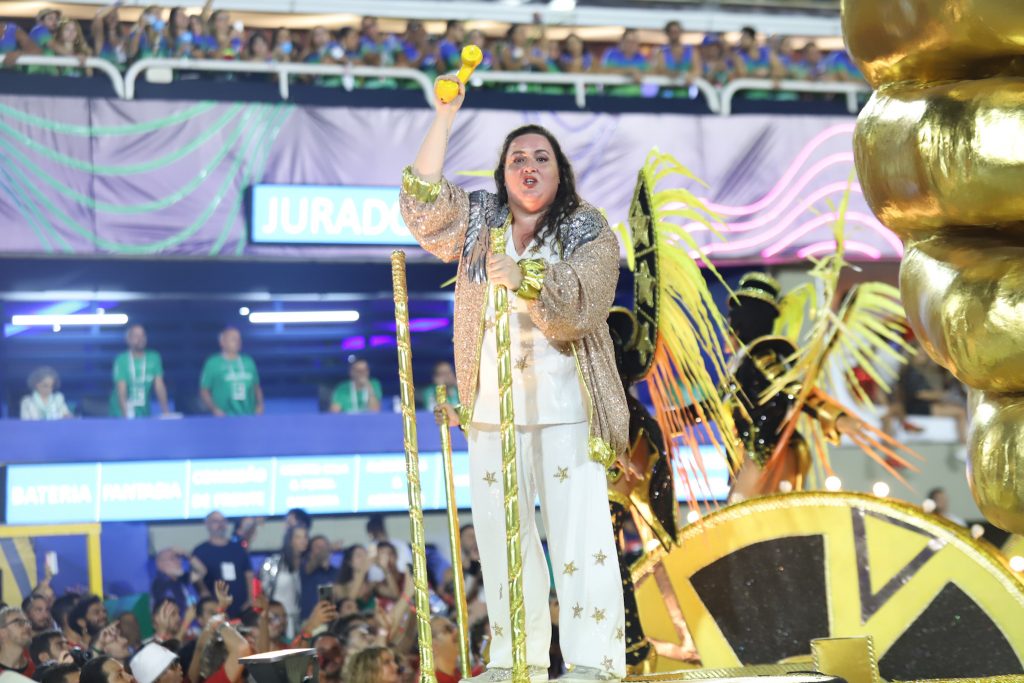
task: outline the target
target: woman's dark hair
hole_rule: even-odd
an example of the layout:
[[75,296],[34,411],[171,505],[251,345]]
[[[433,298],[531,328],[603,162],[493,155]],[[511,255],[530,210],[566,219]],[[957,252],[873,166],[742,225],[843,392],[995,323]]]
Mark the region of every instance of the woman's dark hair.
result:
[[174,46],[176,49],[179,35],[175,20],[176,16],[180,13],[185,13],[185,8],[179,6],[171,9],[168,18],[167,26],[169,35],[173,40],[175,44]]
[[352,581],[354,574],[353,563],[353,559],[356,549],[366,549],[362,546],[357,544],[348,547],[343,552],[343,556],[337,579],[337,583],[344,585]]
[[249,38],[247,45],[248,52],[251,54],[253,50],[253,47],[256,41],[261,40],[267,45],[268,49],[270,48],[270,43],[265,36],[262,31],[255,31]]
[[508,192],[505,183],[505,168],[509,147],[514,140],[522,135],[536,134],[545,137],[551,145],[557,164],[559,181],[555,196],[551,204],[537,222],[535,237],[537,243],[543,245],[553,236],[557,246],[563,243],[560,228],[580,206],[581,200],[576,190],[574,174],[570,163],[553,134],[544,127],[534,124],[528,124],[512,130],[504,140],[494,174],[498,199],[503,204],[508,204]]
[[284,537],[281,555],[283,564],[287,567],[290,572],[297,572],[301,564],[302,556],[296,555],[292,547],[293,536],[298,529],[306,533],[308,539],[308,528],[304,526],[287,527]]
[[116,661],[111,656],[102,655],[94,657],[87,662],[82,668],[80,676],[80,683],[107,683],[107,675],[103,668],[108,661]]

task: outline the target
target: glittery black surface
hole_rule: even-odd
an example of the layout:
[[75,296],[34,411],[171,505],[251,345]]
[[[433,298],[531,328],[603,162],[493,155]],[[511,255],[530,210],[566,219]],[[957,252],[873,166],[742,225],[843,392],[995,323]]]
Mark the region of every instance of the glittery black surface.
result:
[[716,561],[697,572],[691,580],[694,588],[743,664],[774,663],[784,658],[809,653],[811,639],[829,635],[825,574],[824,541],[822,536],[783,537],[750,545]]
[[759,365],[781,364],[786,357],[794,352],[794,347],[787,341],[772,337],[755,341],[734,374],[734,381],[743,390],[738,394],[745,410],[737,408],[733,414],[739,437],[744,443],[746,450],[759,465],[763,466],[773,452],[784,423],[794,401],[794,396],[780,391],[765,401],[759,398],[773,383],[773,378],[767,377]]
[[[1024,673],[1024,668],[1000,630],[977,604],[956,585],[949,583],[888,650],[879,663],[880,675],[889,680],[902,680],[940,678],[962,678]],[[1024,629],[1024,620],[1018,626]]]
[[[651,646],[646,637],[640,622],[638,605],[636,599],[634,586],[629,569],[630,561],[624,554],[621,544],[616,542],[616,551],[623,588],[625,623],[626,662],[627,666],[634,666],[645,660],[649,654]],[[617,541],[622,538],[622,531],[624,523],[629,514],[625,507],[618,503],[611,501],[610,506],[614,534]]]

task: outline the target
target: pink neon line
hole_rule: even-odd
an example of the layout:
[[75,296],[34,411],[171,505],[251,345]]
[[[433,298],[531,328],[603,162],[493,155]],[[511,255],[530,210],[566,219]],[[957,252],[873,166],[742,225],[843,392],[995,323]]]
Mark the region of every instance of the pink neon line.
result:
[[[836,222],[839,218],[838,213],[833,212],[818,217],[811,221],[790,232],[774,245],[764,250],[761,255],[767,258],[774,256],[787,247],[817,228],[829,223]],[[873,216],[858,212],[846,212],[846,221],[859,223],[873,230],[884,238],[888,236],[895,240],[894,235],[882,226]],[[902,254],[902,250],[898,248],[897,252]]]
[[[826,240],[828,241],[818,242],[801,248],[797,253],[797,258],[805,258],[809,256],[816,256],[834,250],[836,244],[834,240]],[[855,241],[847,240],[845,243],[845,250],[860,253],[874,260],[880,260],[882,255],[880,251],[870,245]]]
[[800,168],[817,148],[821,146],[825,141],[842,133],[853,134],[856,124],[838,124],[824,130],[807,143],[778,182],[769,193],[757,201],[746,206],[732,207],[734,206],[716,204],[707,199],[700,200],[712,211],[725,215],[743,215],[753,213],[760,210],[772,202],[792,180]]
[[[705,252],[709,254],[717,252],[722,253],[729,253],[760,245],[781,235],[815,203],[831,194],[838,192],[845,192],[848,186],[847,182],[837,182],[821,188],[814,193],[806,197],[773,228],[748,238],[726,243],[714,243],[705,247]],[[757,223],[757,228],[767,222],[767,218],[762,221],[751,221],[748,223]],[[860,187],[850,186],[850,192],[860,192]],[[731,232],[731,228],[727,227],[727,231]]]
[[[721,230],[726,230],[730,232],[742,232],[755,229],[774,219],[796,199],[799,192],[803,190],[809,182],[828,167],[839,163],[848,162],[852,164],[854,160],[852,153],[839,153],[822,159],[804,174],[797,183],[790,187],[786,197],[774,205],[771,210],[747,222],[740,222],[728,224],[719,223],[716,227]],[[685,224],[684,229],[694,233],[708,230],[707,226],[697,222]],[[853,182],[850,187],[860,189],[859,184]],[[735,214],[739,215],[750,215],[748,214]]]

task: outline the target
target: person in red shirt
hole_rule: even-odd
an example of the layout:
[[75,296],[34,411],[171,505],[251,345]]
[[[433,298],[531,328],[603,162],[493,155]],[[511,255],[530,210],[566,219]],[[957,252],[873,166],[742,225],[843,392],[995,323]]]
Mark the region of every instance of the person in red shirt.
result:
[[0,670],[7,670],[16,672],[30,678],[34,675],[36,666],[29,655],[28,648],[32,639],[31,623],[20,608],[8,606],[0,609]]
[[437,616],[431,619],[432,643],[436,678],[438,683],[459,683],[462,677],[458,662],[459,650],[457,626],[449,619],[443,616]]

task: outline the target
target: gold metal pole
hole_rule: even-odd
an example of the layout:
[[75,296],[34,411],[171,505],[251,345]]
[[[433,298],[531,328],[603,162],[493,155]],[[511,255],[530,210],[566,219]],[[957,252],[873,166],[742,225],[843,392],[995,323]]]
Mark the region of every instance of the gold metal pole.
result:
[[[528,683],[525,623],[525,609],[523,596],[518,483],[512,387],[512,367],[508,292],[504,286],[495,286],[495,331],[497,343],[500,430],[507,552],[509,609],[512,644],[512,683]],[[492,254],[504,254],[506,250],[506,226],[490,229]]]
[[431,617],[426,563],[416,421],[408,306],[408,295],[405,265],[405,253],[399,249],[392,253],[391,259],[402,414],[412,545],[414,594],[420,664],[420,683],[436,683],[432,646]]
[[452,460],[452,450],[447,413],[443,408],[447,403],[447,390],[445,385],[436,385],[436,402],[441,409],[439,413],[442,421],[440,428],[442,458],[446,489],[449,537],[452,558],[453,578],[453,588],[457,623],[459,634],[459,648],[463,678],[470,678],[472,674],[472,663],[470,655],[469,620],[462,561],[461,537]]

